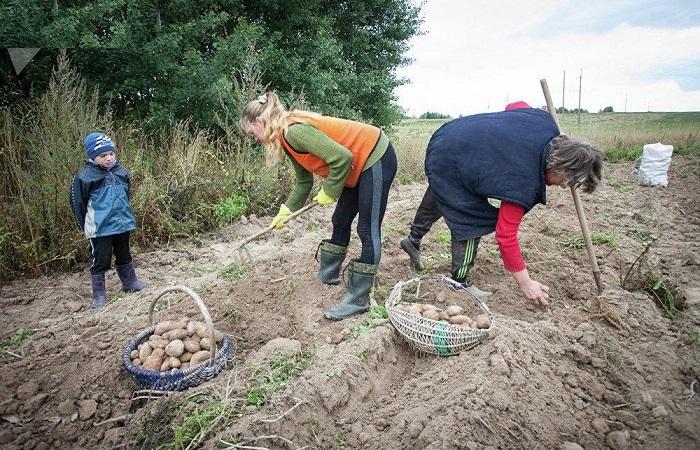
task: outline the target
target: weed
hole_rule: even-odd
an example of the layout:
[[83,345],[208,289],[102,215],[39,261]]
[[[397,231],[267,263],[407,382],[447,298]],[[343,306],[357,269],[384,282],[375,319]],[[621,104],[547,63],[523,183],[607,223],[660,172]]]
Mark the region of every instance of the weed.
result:
[[234,262],[226,265],[219,269],[218,273],[224,280],[233,282],[238,281],[248,276],[251,272],[251,267],[246,264]]
[[407,231],[405,226],[401,224],[396,224],[390,223],[392,224],[384,224],[383,226],[384,230],[383,234],[390,234],[387,232],[401,236],[406,235]]
[[15,348],[24,341],[33,335],[33,331],[26,329],[22,328],[18,328],[13,336],[6,342],[2,344],[2,348],[6,350],[11,350]]
[[438,232],[435,237],[435,242],[441,245],[449,245],[451,242],[451,234],[449,230],[443,230],[439,232]]
[[354,339],[361,335],[369,331],[374,325],[374,319],[384,319],[388,318],[388,313],[383,305],[376,304],[371,306],[364,325],[357,326],[352,328],[352,335]]
[[674,319],[677,313],[676,299],[673,293],[666,285],[660,277],[655,283],[646,289],[657,301],[664,310],[670,319]]
[[452,258],[451,253],[452,252],[439,252],[437,256],[437,260],[440,262],[450,262]]
[[318,233],[320,232],[320,228],[316,225],[311,223],[307,225],[307,231],[313,233]]
[[373,294],[375,301],[384,303],[383,302],[385,301],[389,294],[389,288],[384,286],[379,286],[374,289]]
[[193,290],[198,293],[201,293],[206,290],[209,286],[210,285],[206,282],[201,282],[193,286]]
[[[612,249],[616,249],[619,245],[620,237],[618,232],[614,232],[612,233],[591,233],[591,239],[592,243],[597,244],[606,245]],[[577,234],[566,238],[562,243],[565,247],[580,249],[584,247],[584,240],[582,235]]]
[[294,278],[290,278],[285,281],[285,290],[283,295],[283,299],[287,299],[292,295],[296,288],[298,284],[299,280]]
[[367,357],[363,351],[359,351],[355,353],[355,355],[362,363],[366,363],[368,359],[367,358]]
[[609,366],[617,368],[621,366],[623,361],[622,351],[620,345],[616,342],[607,338],[602,344],[600,354],[601,358],[607,362]]
[[115,304],[116,304],[122,300],[127,297],[128,294],[126,292],[120,291],[118,293],[113,296],[112,297],[110,303]]
[[180,412],[184,414],[184,421],[181,425],[177,425],[173,427],[174,436],[173,441],[165,444],[160,448],[178,449],[177,450],[188,448],[193,444],[196,447],[198,443],[214,424],[214,421],[221,416],[224,420],[231,417],[233,413],[232,407],[218,400],[215,400],[205,404],[185,404],[180,408]]
[[214,215],[221,224],[231,223],[234,221],[239,219],[246,211],[246,198],[235,193],[222,200],[214,206]]
[[574,235],[566,238],[562,243],[565,247],[570,248],[574,248],[579,249],[583,248],[584,244],[584,240],[582,236],[583,235]]
[[615,180],[609,180],[608,182],[607,180],[607,185],[616,190],[619,192],[624,193],[632,191],[634,188],[632,185]]
[[245,395],[247,405],[255,406],[259,408],[265,405],[272,395],[283,387],[287,381],[297,376],[313,363],[313,357],[307,354],[302,351],[289,357],[278,357],[272,360],[269,365],[269,371],[264,371],[260,368],[256,369],[246,390]]
[[642,243],[645,243],[653,241],[653,235],[651,231],[647,229],[643,228],[631,228],[624,233],[631,238],[636,240]]

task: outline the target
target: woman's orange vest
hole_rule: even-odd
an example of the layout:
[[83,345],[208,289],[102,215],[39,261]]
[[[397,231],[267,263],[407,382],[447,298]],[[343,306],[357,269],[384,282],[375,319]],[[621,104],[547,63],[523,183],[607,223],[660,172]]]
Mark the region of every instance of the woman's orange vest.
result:
[[[288,124],[301,123],[310,123],[327,135],[334,141],[350,150],[352,154],[351,168],[345,183],[346,187],[352,188],[357,186],[364,165],[379,139],[380,129],[371,125],[339,118],[317,115],[294,113],[288,120]],[[285,150],[291,156],[303,167],[308,171],[322,177],[327,177],[329,169],[325,161],[310,153],[301,153],[295,150],[286,140],[280,131],[280,140]]]

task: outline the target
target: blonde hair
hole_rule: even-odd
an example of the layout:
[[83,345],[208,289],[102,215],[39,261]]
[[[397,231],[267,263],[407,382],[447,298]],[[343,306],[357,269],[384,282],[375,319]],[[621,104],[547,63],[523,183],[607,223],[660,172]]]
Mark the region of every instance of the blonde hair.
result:
[[270,166],[280,161],[284,150],[280,138],[280,134],[283,134],[288,128],[290,118],[296,118],[295,122],[304,122],[303,115],[318,115],[315,113],[295,110],[291,111],[287,111],[277,95],[273,92],[269,91],[267,93],[247,103],[242,113],[238,123],[241,132],[245,137],[250,137],[254,136],[253,131],[257,117],[261,119],[263,127],[263,135],[262,144],[265,150],[266,163]]

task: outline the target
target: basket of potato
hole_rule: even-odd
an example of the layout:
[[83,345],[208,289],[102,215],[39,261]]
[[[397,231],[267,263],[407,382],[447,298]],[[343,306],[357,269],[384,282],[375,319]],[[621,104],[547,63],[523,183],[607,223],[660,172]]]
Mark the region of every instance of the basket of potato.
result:
[[[127,371],[141,384],[151,389],[167,391],[179,391],[198,385],[213,378],[222,370],[227,368],[232,349],[231,341],[222,333],[214,328],[209,312],[199,296],[187,287],[176,286],[163,289],[150,304],[148,320],[151,325],[143,330],[128,342],[122,356],[122,360]],[[155,305],[162,296],[170,292],[184,292],[192,298],[200,309],[205,320],[201,322],[187,319],[169,320],[154,323],[153,314]]]
[[451,305],[441,309],[431,304],[402,301],[402,294],[407,287],[416,286],[416,292],[420,287],[422,279],[418,277],[395,285],[386,301],[385,306],[390,320],[398,332],[416,349],[422,352],[444,356],[456,355],[462,351],[470,349],[497,333],[494,318],[487,305],[482,301],[472,296],[458,283],[446,277],[441,278],[441,284],[445,283],[456,291],[477,304],[479,308],[479,313],[473,317],[467,316],[463,307],[456,305]]

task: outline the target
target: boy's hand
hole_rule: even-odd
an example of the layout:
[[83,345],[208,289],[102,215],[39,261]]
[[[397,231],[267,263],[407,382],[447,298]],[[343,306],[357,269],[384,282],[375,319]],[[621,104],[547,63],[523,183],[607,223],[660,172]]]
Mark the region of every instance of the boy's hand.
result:
[[322,186],[318,193],[313,199],[313,201],[316,201],[319,205],[324,206],[329,205],[335,202],[335,199],[334,199],[326,194]]
[[292,213],[289,209],[285,204],[281,204],[279,211],[271,223],[271,225],[278,229],[284,228],[287,222],[282,220],[287,217]]

